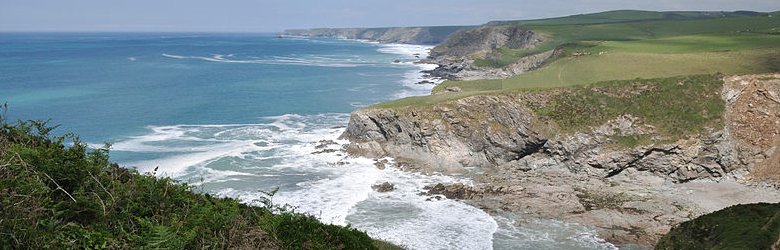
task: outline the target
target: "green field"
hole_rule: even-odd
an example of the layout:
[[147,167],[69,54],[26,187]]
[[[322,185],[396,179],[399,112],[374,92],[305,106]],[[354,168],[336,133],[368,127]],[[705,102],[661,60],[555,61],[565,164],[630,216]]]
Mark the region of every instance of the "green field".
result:
[[559,18],[525,21],[497,22],[492,25],[519,25],[549,37],[548,41],[537,47],[529,50],[500,48],[494,50],[490,59],[475,61],[477,66],[499,67],[510,64],[524,56],[554,49],[559,51],[558,55],[550,59],[540,68],[508,79],[464,81],[447,81],[434,88],[433,93],[440,93],[448,87],[458,87],[463,91],[459,93],[444,93],[427,97],[414,97],[377,105],[373,107],[399,107],[409,105],[422,105],[474,95],[529,89],[539,89],[580,85],[613,80],[649,79],[702,74],[742,74],[775,72],[780,71],[780,15],[773,13],[739,12],[660,12],[638,11],[614,11],[608,12]]
[[531,50],[503,49],[500,52],[509,58],[502,58],[501,63],[479,62],[478,64],[490,64],[498,66],[505,66],[514,59],[552,49],[562,45],[586,41],[623,41],[653,39],[701,34],[730,34],[745,33],[778,34],[780,30],[780,16],[767,14],[761,14],[750,12],[746,15],[739,12],[718,13],[708,12],[660,12],[638,11],[613,11],[607,12],[558,18],[526,21],[503,22],[503,25],[516,25],[535,32],[548,35],[552,38],[541,46]]
[[[625,80],[639,78],[659,78],[673,76],[716,73],[737,74],[771,72],[780,70],[780,49],[757,49],[721,52],[671,53],[633,52],[608,52],[602,55],[596,53],[586,56],[561,58],[539,69],[509,79],[464,81],[449,81],[439,85],[434,90],[434,94],[448,87],[456,86],[465,91],[489,91],[530,88],[543,88],[569,86],[611,80]],[[623,48],[627,50],[641,51],[640,47]],[[647,48],[651,50],[658,48]]]

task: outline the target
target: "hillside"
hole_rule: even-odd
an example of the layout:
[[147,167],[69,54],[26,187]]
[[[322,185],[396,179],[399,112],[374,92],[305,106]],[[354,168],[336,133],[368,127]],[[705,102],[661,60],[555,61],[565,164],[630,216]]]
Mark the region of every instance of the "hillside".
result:
[[595,228],[599,236],[618,246],[640,245],[650,247],[675,224],[731,205],[760,202],[780,202],[780,193],[771,185],[755,185],[765,180],[776,180],[780,175],[776,164],[771,164],[780,154],[773,148],[780,132],[780,105],[775,101],[780,90],[780,74],[766,74],[726,77],[719,75],[708,75],[601,82],[582,86],[546,89],[529,89],[497,93],[485,93],[429,103],[387,107],[383,104],[354,112],[343,136],[352,142],[347,149],[350,154],[376,158],[393,157],[404,170],[467,176],[475,180],[473,185],[446,185],[434,192],[452,199],[460,199],[497,214],[516,213],[531,217],[552,218],[569,223],[578,223]]
[[494,22],[455,34],[434,49],[427,61],[441,66],[427,73],[450,80],[435,87],[432,95],[406,98],[374,105],[354,112],[343,136],[351,141],[348,152],[373,158],[393,157],[405,170],[470,176],[475,185],[442,185],[428,192],[463,200],[492,213],[515,213],[593,226],[600,237],[620,247],[653,247],[674,225],[733,205],[761,202],[780,203],[780,194],[777,190],[780,122],[780,18],[773,14],[750,12],[669,12],[615,11],[542,20]]
[[[439,100],[454,99],[478,93],[579,85],[604,81],[719,73],[728,74],[750,74],[780,71],[780,16],[765,13],[747,12],[670,12],[615,11],[550,19],[523,21],[492,22],[477,28],[456,33],[449,40],[434,48],[428,62],[437,63],[440,67],[428,73],[451,80],[436,86],[432,93],[461,92],[456,94],[448,93],[443,96],[416,97],[380,105],[385,106],[435,102]],[[493,43],[485,43],[485,37],[498,36],[503,34],[504,39],[488,39]],[[506,36],[506,30],[511,30],[512,36]]]
[[196,188],[165,178],[160,179],[109,163],[108,148],[91,150],[74,135],[51,136],[53,128],[40,120],[8,124],[3,114],[0,118],[0,194],[0,248],[7,249],[341,249],[398,249],[386,243],[372,240],[364,233],[352,228],[323,224],[313,217],[292,212],[263,200],[252,206],[239,203],[236,199],[214,197],[200,192]]

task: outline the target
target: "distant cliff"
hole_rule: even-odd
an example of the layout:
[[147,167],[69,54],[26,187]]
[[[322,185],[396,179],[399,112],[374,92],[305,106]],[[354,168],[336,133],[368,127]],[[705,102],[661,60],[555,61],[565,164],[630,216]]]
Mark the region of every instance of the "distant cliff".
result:
[[486,65],[486,62],[491,62],[505,60],[501,52],[507,49],[512,50],[524,50],[529,51],[534,49],[549,39],[546,35],[540,34],[523,27],[506,25],[498,26],[488,24],[473,28],[460,31],[454,34],[448,39],[431,50],[428,62],[441,65],[429,73],[434,76],[446,79],[457,80],[469,80],[507,78],[536,68],[555,55],[555,50],[540,51],[517,57],[513,57],[500,67],[493,65]]
[[531,49],[542,43],[547,39],[544,36],[519,26],[502,26],[484,25],[479,27],[462,31],[453,36],[445,42],[435,48],[432,52],[431,57],[462,57],[472,55],[478,57],[483,57],[494,50],[501,48],[514,49]]
[[286,36],[324,37],[335,37],[349,39],[362,39],[376,41],[384,43],[395,43],[414,44],[435,45],[443,42],[456,32],[472,28],[471,26],[435,26],[433,27],[399,27],[377,28],[328,28],[287,30],[279,35]]

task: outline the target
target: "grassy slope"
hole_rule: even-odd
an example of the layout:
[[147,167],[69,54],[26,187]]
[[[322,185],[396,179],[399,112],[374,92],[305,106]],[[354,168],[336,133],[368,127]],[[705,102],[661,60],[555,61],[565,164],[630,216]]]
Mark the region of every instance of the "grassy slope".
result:
[[[554,122],[560,133],[570,133],[583,130],[589,127],[601,125],[607,121],[626,114],[639,118],[642,123],[655,127],[654,137],[614,137],[617,146],[632,147],[654,143],[675,141],[686,137],[710,133],[712,129],[723,127],[722,115],[726,106],[720,96],[720,91],[723,81],[721,75],[696,75],[654,79],[609,81],[559,89],[550,96],[546,106],[533,108],[538,118]],[[409,106],[429,105],[471,95],[486,95],[509,92],[507,91],[471,92],[401,99],[397,101],[378,104],[373,107],[394,108]],[[509,91],[526,92],[533,92],[541,89],[517,89]]]
[[107,149],[90,150],[74,136],[53,137],[48,134],[52,129],[43,122],[21,122],[15,125],[7,124],[0,113],[0,204],[0,248],[61,249],[276,249],[395,249],[393,245],[373,240],[364,233],[352,228],[322,224],[316,218],[279,209],[266,201],[265,206],[247,206],[233,199],[213,197],[207,194],[194,193],[191,187],[166,178],[160,179],[123,168],[109,162]]
[[674,227],[671,231],[662,238],[657,245],[655,249],[769,249],[773,244],[777,244],[780,236],[780,204],[759,203],[759,204],[740,205],[734,206],[702,216]]
[[[436,87],[433,92],[438,92],[448,87],[458,87],[465,91],[479,91],[570,86],[609,80],[623,80],[639,78],[656,78],[685,75],[718,73],[733,74],[762,73],[780,70],[780,49],[757,49],[750,50],[727,52],[667,53],[608,53],[601,55],[595,54],[579,57],[570,57],[559,59],[539,69],[508,79],[464,81],[450,81]],[[632,50],[642,50],[633,46]],[[780,44],[780,37],[778,37],[778,44]]]
[[[516,58],[561,46],[570,47],[577,44],[577,51],[585,54],[581,56],[564,56],[537,70],[507,79],[456,82],[452,80],[437,87],[434,92],[440,91],[447,87],[456,86],[468,91],[477,90],[494,90],[498,84],[503,89],[538,87],[554,87],[580,84],[601,81],[640,78],[651,78],[681,75],[714,73],[718,72],[732,74],[780,71],[780,35],[772,33],[780,31],[780,16],[767,17],[763,16],[712,19],[678,20],[659,20],[635,22],[585,25],[528,25],[529,29],[553,35],[553,39],[537,49],[530,51],[515,51],[504,49],[510,58]],[[512,59],[503,58],[501,64]],[[593,47],[580,49],[584,45]]]
[[747,31],[758,32],[767,32],[779,27],[780,19],[776,16],[770,18],[763,15],[740,15],[732,12],[724,13],[725,17],[709,12],[659,12],[637,11],[613,11],[600,13],[548,19],[525,21],[505,22],[505,25],[519,25],[526,29],[550,35],[551,39],[543,45],[531,50],[505,50],[501,52],[516,58],[553,49],[561,45],[583,41],[620,41],[646,39],[652,39],[675,36],[700,34],[730,33]]
[[594,14],[533,21],[504,22],[503,25],[523,25],[530,29],[551,35],[552,39],[539,48],[527,51],[502,49],[502,53],[511,54],[507,60],[558,47],[563,53],[539,69],[507,79],[466,81],[448,81],[435,87],[433,92],[438,93],[449,87],[459,87],[463,92],[455,94],[446,94],[427,97],[413,97],[380,104],[373,107],[399,107],[409,105],[425,105],[472,95],[508,91],[570,86],[613,80],[647,79],[689,75],[721,73],[728,74],[742,74],[780,71],[780,15],[769,16],[752,12],[740,13],[725,13],[726,17],[712,17],[713,12],[655,12],[616,11]]
[[545,107],[538,107],[535,111],[540,118],[554,121],[563,132],[570,132],[581,131],[585,128],[602,124],[621,115],[627,114],[640,118],[642,123],[654,126],[657,134],[664,136],[666,141],[674,141],[686,136],[706,133],[707,128],[718,128],[723,126],[722,117],[725,105],[720,96],[720,89],[723,83],[721,76],[713,75],[698,75],[692,76],[645,80],[611,81],[570,88],[562,94],[554,96]]

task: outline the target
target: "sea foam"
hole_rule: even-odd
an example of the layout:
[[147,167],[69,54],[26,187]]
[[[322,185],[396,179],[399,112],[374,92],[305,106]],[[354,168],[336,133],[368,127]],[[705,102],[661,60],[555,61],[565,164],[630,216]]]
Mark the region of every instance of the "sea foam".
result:
[[352,61],[336,58],[312,57],[303,57],[299,58],[287,57],[281,57],[277,56],[269,59],[255,59],[258,57],[251,57],[242,59],[232,54],[225,55],[215,54],[208,56],[187,56],[163,53],[161,56],[173,59],[191,59],[211,62],[228,63],[250,64],[287,65],[309,66],[326,67],[354,67],[372,65],[369,63],[364,63],[357,61]]

